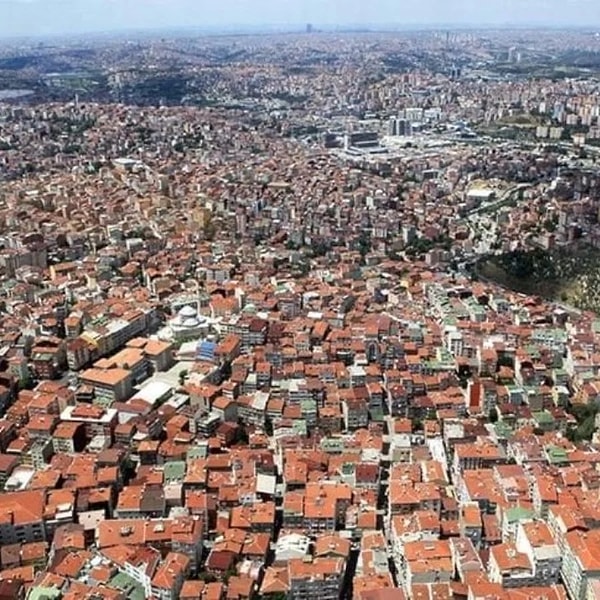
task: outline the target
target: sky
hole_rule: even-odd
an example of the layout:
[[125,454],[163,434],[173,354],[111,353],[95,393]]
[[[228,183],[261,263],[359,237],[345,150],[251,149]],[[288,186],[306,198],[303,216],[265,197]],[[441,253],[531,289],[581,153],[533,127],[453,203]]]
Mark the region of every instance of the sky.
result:
[[562,25],[600,27],[600,0],[0,0],[0,38],[28,35],[32,36],[105,31],[191,27],[207,29],[276,26],[282,28],[310,23],[323,26],[346,25],[401,25],[405,27],[431,25],[528,25],[533,24],[557,26]]

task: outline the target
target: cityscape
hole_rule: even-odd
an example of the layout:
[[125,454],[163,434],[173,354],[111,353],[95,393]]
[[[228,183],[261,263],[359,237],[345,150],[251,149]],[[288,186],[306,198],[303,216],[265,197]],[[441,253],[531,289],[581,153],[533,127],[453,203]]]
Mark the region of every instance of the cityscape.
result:
[[214,32],[178,31],[0,38],[0,600],[600,600],[600,33],[592,27],[332,27],[315,19],[295,27]]

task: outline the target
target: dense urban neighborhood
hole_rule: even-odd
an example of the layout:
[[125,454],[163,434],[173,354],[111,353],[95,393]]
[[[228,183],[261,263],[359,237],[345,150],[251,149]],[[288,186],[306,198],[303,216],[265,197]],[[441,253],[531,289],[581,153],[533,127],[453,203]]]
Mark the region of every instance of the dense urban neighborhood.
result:
[[305,34],[122,38],[0,45],[0,180],[0,600],[445,600],[591,600],[600,598],[600,189],[600,36],[589,31],[519,31],[324,32],[307,25]]

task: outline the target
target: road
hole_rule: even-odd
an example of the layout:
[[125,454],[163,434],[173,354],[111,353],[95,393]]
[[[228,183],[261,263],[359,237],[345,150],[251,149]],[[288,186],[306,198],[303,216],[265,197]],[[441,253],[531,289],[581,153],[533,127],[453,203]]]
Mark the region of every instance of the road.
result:
[[531,187],[531,184],[521,183],[506,189],[496,201],[486,204],[475,209],[469,213],[468,218],[481,213],[494,212],[504,204],[510,201],[513,194],[518,191]]
[[492,253],[492,248],[497,239],[497,223],[489,215],[493,214],[503,206],[512,200],[512,196],[520,190],[525,189],[532,186],[523,183],[511,186],[505,190],[497,200],[479,207],[470,212],[466,218],[466,222],[471,232],[471,237],[479,236],[482,239],[476,244],[474,244],[474,252],[479,255]]

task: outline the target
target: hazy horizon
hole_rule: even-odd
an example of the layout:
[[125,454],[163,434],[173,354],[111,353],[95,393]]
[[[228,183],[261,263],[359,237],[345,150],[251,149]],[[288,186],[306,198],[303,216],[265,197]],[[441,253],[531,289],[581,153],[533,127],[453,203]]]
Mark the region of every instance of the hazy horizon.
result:
[[422,0],[417,4],[393,0],[223,0],[216,3],[203,0],[0,0],[0,38],[28,36],[63,35],[102,32],[194,28],[206,30],[276,29],[297,28],[308,22],[321,27],[365,26],[384,28],[392,26],[405,28],[444,25],[450,27],[502,26],[577,27],[600,28],[600,0]]

